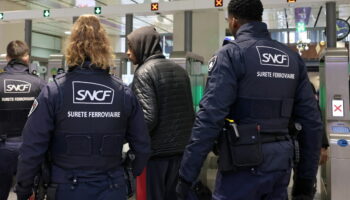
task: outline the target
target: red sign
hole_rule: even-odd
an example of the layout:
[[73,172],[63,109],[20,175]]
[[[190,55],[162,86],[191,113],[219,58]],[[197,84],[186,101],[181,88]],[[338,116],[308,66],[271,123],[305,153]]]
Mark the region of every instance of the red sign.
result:
[[223,7],[223,0],[215,0],[215,7]]
[[333,108],[332,112],[332,116],[335,117],[344,117],[344,104],[343,100],[332,100],[332,108]]
[[335,107],[334,112],[338,112],[336,111],[342,112],[341,107],[343,106],[341,105],[338,106],[336,105],[333,106]]
[[151,3],[151,11],[158,11],[159,7],[159,4],[157,3]]

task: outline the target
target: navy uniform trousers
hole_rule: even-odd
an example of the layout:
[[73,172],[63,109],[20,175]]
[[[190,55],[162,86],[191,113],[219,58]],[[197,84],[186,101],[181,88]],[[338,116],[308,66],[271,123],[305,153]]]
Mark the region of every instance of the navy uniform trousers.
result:
[[21,144],[22,143],[20,138],[10,138],[12,139],[8,139],[5,141],[1,141],[0,144],[0,200],[7,200],[13,182],[13,178],[16,172],[17,168],[17,164],[19,152],[18,151]]
[[[56,200],[122,200],[127,200],[127,189],[123,170],[117,170],[113,172],[108,173],[99,175],[85,171],[75,170],[71,172],[64,171],[54,166],[52,170],[51,182],[55,183],[56,187],[56,191],[54,195]],[[50,187],[49,186],[49,190],[54,188]]]

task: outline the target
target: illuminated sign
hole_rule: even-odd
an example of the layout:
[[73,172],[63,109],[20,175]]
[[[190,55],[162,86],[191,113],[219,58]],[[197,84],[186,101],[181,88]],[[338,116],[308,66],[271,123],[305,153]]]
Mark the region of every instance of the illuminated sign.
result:
[[75,6],[80,8],[83,7],[95,7],[96,5],[96,1],[94,0],[75,0]]
[[47,18],[48,17],[50,17],[50,10],[44,10],[43,12],[43,16]]
[[100,7],[95,7],[94,9],[94,13],[97,15],[102,14],[102,8]]
[[223,7],[223,0],[215,0],[215,7]]
[[4,18],[4,13],[0,13],[0,20],[3,20]]
[[287,0],[287,3],[295,3],[297,1],[295,0]]
[[151,11],[158,11],[159,9],[159,4],[157,3],[151,3]]
[[297,22],[297,26],[296,30],[297,28],[297,32],[302,32],[306,31],[305,24],[306,23],[300,22],[298,24]]

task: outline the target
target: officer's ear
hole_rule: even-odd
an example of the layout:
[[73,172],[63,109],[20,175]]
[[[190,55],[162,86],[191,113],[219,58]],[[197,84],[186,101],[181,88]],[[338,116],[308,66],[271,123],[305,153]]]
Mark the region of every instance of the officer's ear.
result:
[[12,60],[7,54],[6,57],[6,61],[9,62]]
[[30,60],[29,62],[29,54],[24,55],[21,59],[21,60],[27,64],[29,64]]

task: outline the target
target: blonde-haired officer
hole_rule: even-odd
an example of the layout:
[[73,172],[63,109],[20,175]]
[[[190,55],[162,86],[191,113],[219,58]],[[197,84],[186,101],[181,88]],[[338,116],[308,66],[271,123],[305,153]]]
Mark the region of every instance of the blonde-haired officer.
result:
[[133,172],[135,176],[139,175],[146,164],[150,151],[150,142],[142,111],[136,98],[130,89],[119,79],[108,74],[112,59],[112,53],[106,32],[96,16],[84,15],[79,17],[73,27],[66,53],[67,62],[69,69],[67,73],[58,75],[54,81],[44,88],[35,103],[23,131],[24,141],[21,148],[17,178],[18,183],[16,189],[18,199],[27,199],[32,193],[32,188],[34,179],[46,154],[49,152],[51,173],[50,179],[51,183],[48,189],[48,197],[60,200],[80,199],[89,200],[101,199],[105,200],[126,199],[126,189],[123,169],[121,161],[122,147],[125,141],[129,142],[131,149],[135,155],[133,166]]

